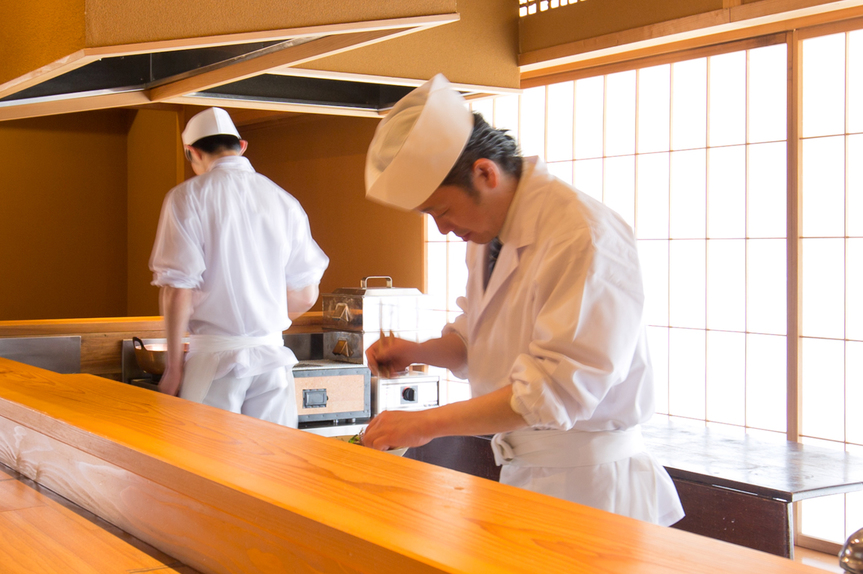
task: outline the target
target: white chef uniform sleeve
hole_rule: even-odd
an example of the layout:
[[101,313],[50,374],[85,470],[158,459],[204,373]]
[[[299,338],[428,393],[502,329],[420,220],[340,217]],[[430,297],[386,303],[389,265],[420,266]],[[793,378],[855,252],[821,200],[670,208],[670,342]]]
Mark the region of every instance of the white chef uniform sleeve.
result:
[[329,259],[312,237],[307,216],[297,202],[291,211],[290,224],[290,253],[285,268],[285,275],[287,288],[292,291],[299,290],[310,285],[315,285],[319,284],[324,272],[328,267]]
[[[462,309],[462,313],[455,318],[452,323],[446,324],[442,330],[442,336],[452,333],[460,337],[466,348],[468,347],[467,342],[467,317],[465,312],[467,305],[467,301],[466,297],[457,297],[456,304]],[[462,365],[450,369],[453,374],[457,377],[464,379],[468,379],[468,364],[466,360]]]
[[164,202],[157,230],[156,237],[149,265],[153,275],[152,285],[191,289],[200,287],[205,267],[202,232],[199,218],[188,194],[179,193],[175,190],[169,193]]
[[578,421],[588,419],[615,386],[627,379],[643,326],[643,289],[634,240],[612,237],[597,245],[586,230],[573,240],[561,241],[549,247],[541,263],[537,283],[535,322],[528,352],[517,356],[511,371],[513,386],[512,406],[532,427],[568,430]]

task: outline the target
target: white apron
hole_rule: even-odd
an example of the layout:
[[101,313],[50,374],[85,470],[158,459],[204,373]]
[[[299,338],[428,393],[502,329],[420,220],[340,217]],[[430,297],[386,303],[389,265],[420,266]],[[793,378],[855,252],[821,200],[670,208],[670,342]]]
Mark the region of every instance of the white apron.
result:
[[183,380],[179,397],[202,404],[214,379],[224,375],[226,368],[219,353],[231,353],[262,346],[267,347],[277,347],[288,350],[290,353],[279,353],[285,360],[276,362],[281,364],[268,364],[267,368],[258,370],[258,373],[248,373],[248,375],[257,374],[283,366],[289,366],[297,362],[292,352],[284,346],[284,340],[279,332],[261,337],[206,335],[191,335],[189,352],[185,363]]
[[564,499],[595,508],[668,527],[683,518],[684,514],[673,483],[664,468],[645,450],[640,425],[626,430],[588,432],[527,429],[494,435],[491,444],[496,463],[502,467],[500,482]]

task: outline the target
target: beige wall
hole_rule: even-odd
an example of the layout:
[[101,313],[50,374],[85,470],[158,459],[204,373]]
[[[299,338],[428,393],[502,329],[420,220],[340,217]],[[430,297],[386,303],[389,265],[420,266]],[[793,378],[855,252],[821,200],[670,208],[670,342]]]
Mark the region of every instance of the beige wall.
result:
[[477,85],[510,88],[519,88],[519,71],[517,66],[519,23],[517,0],[462,0],[458,3],[459,21],[315,61],[300,67],[321,70],[420,79],[427,79],[442,72],[452,82]]
[[[180,127],[195,110],[178,109],[102,111],[0,123],[0,194],[3,200],[0,221],[0,320],[157,315],[158,311],[157,289],[150,285],[149,258],[164,194],[187,176],[179,139]],[[257,170],[291,192],[307,210],[313,235],[332,261],[320,287],[323,293],[342,287],[358,286],[363,275],[391,275],[396,286],[423,288],[423,227],[420,215],[401,212],[365,200],[363,179],[365,154],[378,120],[319,116],[302,116],[278,123],[240,129],[250,144],[248,156]]]
[[151,0],[144,2],[133,0],[87,0],[87,46],[109,46],[135,43],[296,28],[455,13],[457,0],[413,0],[406,2],[355,0],[341,0],[334,2],[311,0]]
[[83,48],[85,40],[84,0],[41,0],[35,1],[3,0],[0,21],[0,86],[11,80],[69,55]]
[[421,215],[402,212],[367,201],[364,196],[364,165],[366,152],[378,121],[373,119],[309,116],[265,127],[241,130],[243,137],[249,141],[248,157],[257,171],[269,177],[286,189],[299,200],[308,214],[313,236],[332,261],[321,283],[321,292],[331,292],[338,287],[359,287],[360,278],[370,275],[390,275],[396,286],[423,288],[423,229]]
[[143,109],[137,111],[128,133],[127,146],[127,181],[128,199],[127,222],[127,316],[150,316],[159,314],[158,288],[150,285],[152,277],[148,264],[163,199],[166,193],[173,187],[184,180],[185,163],[179,136],[183,110],[153,110]]
[[126,311],[126,136],[129,125],[129,111],[117,110],[0,123],[0,206],[0,320],[89,317],[96,316],[123,316]]

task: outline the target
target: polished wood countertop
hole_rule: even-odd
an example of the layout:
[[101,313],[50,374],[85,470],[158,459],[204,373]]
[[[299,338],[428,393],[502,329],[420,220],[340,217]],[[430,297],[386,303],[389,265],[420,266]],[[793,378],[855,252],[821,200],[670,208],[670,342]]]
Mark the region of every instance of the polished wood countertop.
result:
[[146,572],[150,574],[198,574],[194,570],[113,526],[0,463],[0,563],[3,574],[125,574]]
[[500,484],[488,480],[264,422],[86,374],[64,376],[0,358],[0,461],[162,552],[201,572],[467,572],[738,573],[819,572],[793,561],[668,528],[664,528]]

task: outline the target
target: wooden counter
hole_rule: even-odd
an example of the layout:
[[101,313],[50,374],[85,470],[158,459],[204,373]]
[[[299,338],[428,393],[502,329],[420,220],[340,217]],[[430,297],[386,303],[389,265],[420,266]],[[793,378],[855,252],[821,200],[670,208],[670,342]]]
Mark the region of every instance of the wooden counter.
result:
[[820,572],[789,560],[684,532],[644,523],[460,473],[275,425],[89,375],[61,375],[0,358],[0,461],[199,572],[362,572],[367,573],[478,572],[729,573]]
[[[0,570],[5,574],[124,574],[145,572],[149,574],[198,574],[194,570],[127,534],[43,487],[0,464]],[[38,552],[33,551],[33,546],[38,546]]]

